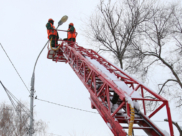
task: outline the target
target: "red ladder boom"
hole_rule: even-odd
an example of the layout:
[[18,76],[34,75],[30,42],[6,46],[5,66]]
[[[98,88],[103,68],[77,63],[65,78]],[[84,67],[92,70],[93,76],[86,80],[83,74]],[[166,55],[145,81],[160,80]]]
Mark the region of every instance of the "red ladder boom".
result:
[[[166,107],[167,115],[169,121],[169,125],[170,135],[174,136],[173,131],[171,115],[168,101],[161,96],[151,90],[141,83],[130,76],[121,69],[107,61],[107,60],[94,51],[90,49],[86,49],[82,47],[77,45],[76,43],[72,43],[72,45],[68,45],[64,40],[61,44],[60,49],[56,51],[54,51],[48,48],[48,53],[47,58],[57,62],[64,62],[68,63],[77,75],[88,90],[90,94],[90,97],[92,108],[96,108],[104,120],[115,136],[126,136],[127,134],[124,129],[128,129],[128,127],[124,127],[123,124],[127,124],[129,123],[131,112],[130,114],[129,102],[131,105],[131,101],[136,101],[133,103],[141,102],[142,110],[138,110],[135,105],[135,111],[134,109],[135,115],[134,124],[138,124],[139,127],[133,127],[133,129],[140,129],[144,130],[146,134],[153,136],[166,136],[164,132],[157,127],[150,119],[154,115],[165,106]],[[148,101],[159,102],[162,104],[148,116],[145,105]],[[111,108],[111,100],[115,92],[119,97],[117,102],[118,108],[113,111]],[[153,97],[152,99],[144,97],[145,93]]]

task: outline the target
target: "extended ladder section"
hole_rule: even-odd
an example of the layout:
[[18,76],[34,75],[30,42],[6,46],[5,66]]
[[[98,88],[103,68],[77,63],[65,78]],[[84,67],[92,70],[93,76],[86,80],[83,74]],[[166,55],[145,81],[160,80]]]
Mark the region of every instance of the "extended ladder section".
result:
[[[96,108],[108,126],[115,136],[126,136],[128,135],[125,129],[129,129],[129,124],[131,117],[130,105],[133,105],[134,109],[134,125],[131,129],[142,129],[147,135],[154,136],[165,136],[167,135],[164,131],[160,129],[152,122],[150,118],[156,114],[160,110],[165,106],[167,115],[169,121],[169,125],[170,135],[173,136],[173,131],[171,115],[168,101],[144,85],[116,66],[108,61],[104,58],[94,51],[90,49],[86,49],[74,43],[69,44],[63,40],[60,47],[56,52],[48,48],[48,53],[47,58],[57,62],[65,62],[69,64],[73,70],[77,75],[90,93],[90,97],[91,103],[92,108]],[[157,103],[158,107],[154,111],[147,114],[147,109],[146,105],[150,103]],[[114,95],[119,96],[116,102],[116,108],[113,108],[111,100],[113,99]]]

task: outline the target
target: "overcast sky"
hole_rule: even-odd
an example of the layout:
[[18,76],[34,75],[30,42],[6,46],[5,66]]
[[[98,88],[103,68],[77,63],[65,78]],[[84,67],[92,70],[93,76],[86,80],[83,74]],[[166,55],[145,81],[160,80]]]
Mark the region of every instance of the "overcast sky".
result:
[[[49,0],[0,0],[0,42],[4,47],[12,61],[28,87],[30,88],[30,81],[35,61],[40,51],[43,47],[47,40],[47,31],[45,26],[49,18],[55,19],[55,27],[57,23],[63,15],[67,15],[69,17],[67,22],[58,29],[67,30],[69,22],[73,22],[78,33],[77,41],[80,46],[92,48],[88,46],[86,41],[81,34],[81,29],[85,24],[83,23],[90,15],[94,13],[99,0]],[[46,48],[39,59],[36,69],[35,76],[35,87],[37,98],[60,104],[96,112],[96,110],[91,109],[91,104],[89,98],[89,94],[87,90],[79,79],[69,66],[68,64],[62,63],[56,63],[47,59],[47,48]],[[112,133],[103,120],[100,115],[75,110],[35,100],[35,113],[36,111],[35,119],[41,119],[47,123],[49,127],[48,132],[64,136],[68,136],[72,135],[79,136],[112,136]],[[25,87],[16,73],[2,49],[0,47],[0,79],[9,90],[19,99],[25,102],[29,105],[29,94]],[[166,110],[163,109],[158,116],[154,116],[152,120],[161,121],[166,117]],[[5,102],[10,103],[2,87],[0,85],[0,102],[6,101]],[[169,131],[167,123],[163,122],[155,122],[162,129]],[[180,120],[179,115],[178,117],[171,105],[171,109],[173,120]],[[62,32],[59,32],[61,38],[66,38],[67,34]],[[136,131],[135,135],[141,135],[146,133],[138,132]],[[175,135],[179,135],[177,131],[174,127]]]

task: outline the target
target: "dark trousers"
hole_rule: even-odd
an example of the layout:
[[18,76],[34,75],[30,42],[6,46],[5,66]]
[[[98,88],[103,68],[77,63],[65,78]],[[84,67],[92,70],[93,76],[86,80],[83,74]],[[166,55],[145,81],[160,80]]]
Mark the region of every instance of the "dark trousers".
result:
[[50,35],[49,38],[50,42],[51,40],[51,45],[52,47],[56,47],[58,45],[58,41],[57,36],[53,35]]
[[114,92],[114,95],[111,101],[113,104],[116,104],[119,98],[119,95],[118,94]]
[[70,41],[75,42],[75,38],[72,38],[68,39],[68,41]]
[[67,41],[69,46],[71,46],[75,44],[73,42],[77,41],[74,39],[76,38],[72,38],[68,39],[66,38],[62,40]]
[[75,38],[72,38],[68,39],[66,38],[62,40],[66,41],[70,41],[75,42]]

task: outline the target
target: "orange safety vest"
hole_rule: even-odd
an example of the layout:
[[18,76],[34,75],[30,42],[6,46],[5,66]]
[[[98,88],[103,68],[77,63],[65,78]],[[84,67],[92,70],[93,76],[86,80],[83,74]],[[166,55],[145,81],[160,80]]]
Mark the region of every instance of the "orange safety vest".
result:
[[50,35],[54,35],[57,36],[57,30],[56,32],[55,27],[50,23],[52,25],[50,26],[54,28],[54,29],[47,30],[48,36],[48,40]]
[[[68,39],[72,38],[76,38],[76,29],[74,27],[74,32],[68,32]],[[70,30],[69,28],[68,31]]]

